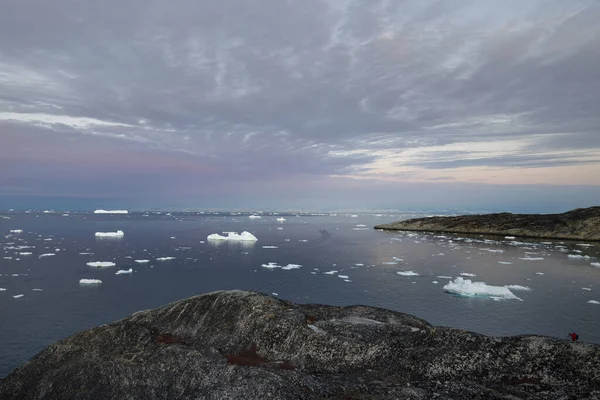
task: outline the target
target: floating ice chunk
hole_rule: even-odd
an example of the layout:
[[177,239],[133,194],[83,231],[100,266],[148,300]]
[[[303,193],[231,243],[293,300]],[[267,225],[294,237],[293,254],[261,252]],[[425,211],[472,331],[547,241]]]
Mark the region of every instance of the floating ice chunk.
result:
[[482,296],[497,299],[520,299],[516,296],[506,287],[488,285],[483,282],[473,282],[470,280],[457,277],[455,280],[450,282],[443,287],[444,291],[464,296]]
[[309,241],[305,239],[301,239],[301,240],[298,241],[300,242],[307,242]]
[[286,219],[282,217],[278,218],[277,217],[276,221],[281,222],[287,221],[286,220]]
[[80,279],[79,283],[83,285],[94,285],[101,284],[102,282],[101,280],[95,279]]
[[589,288],[582,287],[581,289],[583,290],[590,291],[593,289]]
[[592,262],[594,263],[590,263],[590,265],[595,267],[600,268],[600,262]]
[[476,275],[472,273],[467,273],[463,272],[458,275],[470,277],[475,277]]
[[577,254],[568,254],[568,258],[573,259],[590,259],[590,257],[588,256],[584,256]]
[[512,236],[505,236],[505,239],[512,240],[516,239],[516,237]]
[[522,257],[524,258],[519,258],[520,260],[531,261],[540,261],[545,259],[542,257]]
[[86,263],[87,266],[100,268],[113,267],[116,265],[114,262],[98,261],[94,261],[96,262],[90,262]]
[[452,279],[452,277],[450,276],[435,276],[439,279]]
[[504,261],[498,261],[498,264],[508,265],[512,264],[512,262]]
[[338,275],[338,277],[343,279],[347,279],[350,277],[346,275]]
[[171,235],[170,239],[176,239],[176,237],[172,236]]
[[124,237],[124,232],[121,230],[119,230],[115,232],[97,232],[95,233],[95,237],[100,238],[119,238]]
[[491,253],[502,253],[505,251],[498,249],[492,249],[486,248],[484,249],[480,249],[483,251],[487,251]]
[[131,268],[128,270],[119,270],[114,274],[116,275],[131,274],[133,273],[133,269]]
[[28,256],[34,254],[31,252],[20,252],[19,255],[22,256]]
[[361,267],[359,266],[364,266],[364,264],[362,263],[356,263],[353,265],[357,266]]
[[591,244],[576,244],[576,246],[587,247],[592,247],[595,245]]
[[265,268],[273,269],[277,268],[281,268],[281,266],[274,262],[270,262],[267,264],[262,264],[261,266]]
[[249,218],[252,219],[261,219],[262,217],[263,216],[255,215],[249,215]]
[[5,291],[8,289],[4,288],[0,288],[0,291]]
[[280,296],[279,295],[278,293],[272,292],[272,295],[276,296]]
[[57,254],[53,253],[44,253],[46,254],[42,254],[38,256],[40,258],[54,256]]
[[331,270],[333,271],[329,271],[322,273],[328,275],[333,275],[339,271],[336,270]]
[[4,257],[3,258],[3,259],[8,260],[12,260],[13,258],[14,257],[6,256]]
[[20,294],[18,295],[17,295],[11,296],[16,299],[19,298],[24,297],[24,294]]
[[280,268],[284,269],[282,270],[287,270],[298,269],[302,267],[301,265],[295,264],[289,264]]
[[207,237],[207,240],[211,241],[257,241],[256,236],[244,230],[241,234],[234,232],[227,232],[227,236],[223,236],[216,233],[212,234]]
[[277,249],[278,247],[279,246],[268,245],[264,245],[266,246],[262,246],[262,248],[267,249]]
[[92,212],[95,214],[127,214],[130,213],[126,210],[107,210],[99,209]]
[[18,234],[23,233],[23,230],[21,229],[13,229],[15,230],[10,230],[10,233],[14,233]]
[[438,281],[432,281],[433,284],[438,284]]
[[151,260],[143,259],[141,260],[134,260],[134,262],[143,264],[144,263],[149,263],[150,261]]
[[421,274],[411,271],[398,271],[397,274],[403,276],[418,276]]
[[368,225],[361,224],[357,224],[356,227],[365,227]]
[[590,300],[586,303],[591,304],[600,304],[600,302],[595,300]]
[[34,291],[39,291],[37,292],[42,291],[44,290],[39,288],[35,288],[31,290]]
[[531,291],[532,289],[526,286],[516,285],[506,285],[505,287],[511,290],[522,291]]
[[391,262],[382,262],[382,264],[389,265],[395,265],[399,263],[397,261],[393,261]]
[[172,257],[168,256],[169,257],[162,257],[156,258],[156,261],[165,261],[174,260],[175,258],[176,257]]
[[539,275],[541,275],[542,276],[546,274],[542,272],[537,272],[534,274]]
[[94,253],[88,252],[81,252],[78,254],[83,255],[91,255]]

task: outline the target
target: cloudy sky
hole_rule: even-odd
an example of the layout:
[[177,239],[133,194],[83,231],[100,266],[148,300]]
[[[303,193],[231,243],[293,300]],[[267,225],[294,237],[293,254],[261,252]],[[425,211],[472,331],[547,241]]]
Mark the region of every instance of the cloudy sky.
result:
[[0,159],[0,208],[239,208],[373,209],[378,208],[451,208],[544,212],[600,204],[600,2],[571,0],[473,0],[469,1],[349,0],[103,0],[0,0]]

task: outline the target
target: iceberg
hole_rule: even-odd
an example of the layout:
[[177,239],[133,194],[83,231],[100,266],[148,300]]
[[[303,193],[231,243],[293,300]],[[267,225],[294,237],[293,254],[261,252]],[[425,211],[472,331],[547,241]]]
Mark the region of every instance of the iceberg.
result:
[[134,260],[134,262],[139,263],[148,263],[151,261],[149,260]]
[[100,238],[119,238],[124,237],[124,232],[121,230],[119,230],[115,232],[97,232],[95,233],[95,237]]
[[266,246],[262,246],[262,248],[267,249],[277,249],[278,247],[279,246],[268,245],[264,245]]
[[600,304],[600,302],[595,300],[590,300],[586,303],[591,304]]
[[42,254],[38,256],[40,258],[54,256],[57,254],[53,253],[44,253],[46,254]]
[[457,277],[455,280],[448,283],[443,288],[446,292],[469,297],[482,296],[497,299],[513,299],[522,300],[511,292],[509,288],[500,286],[492,286],[482,282],[473,282],[470,280]]
[[19,255],[22,256],[28,256],[34,254],[31,252],[20,252]]
[[356,227],[366,227],[366,225],[362,224],[357,224]]
[[523,291],[531,291],[532,289],[526,286],[516,285],[506,285],[504,286],[510,290]]
[[512,264],[512,262],[504,261],[498,261],[498,264],[508,265]]
[[286,220],[286,219],[282,217],[278,218],[277,217],[276,221],[281,222],[287,221]]
[[442,279],[452,279],[452,277],[450,276],[436,276],[437,278]]
[[289,264],[280,268],[284,269],[282,270],[287,270],[298,269],[302,267],[301,265],[295,264]]
[[94,285],[101,284],[102,282],[101,280],[95,279],[80,279],[79,283],[85,285]]
[[130,213],[126,210],[107,210],[99,209],[92,212],[95,214],[127,214]]
[[541,275],[542,276],[546,274],[542,272],[537,272],[534,274],[539,275]]
[[268,264],[262,264],[261,266],[265,268],[273,269],[278,268],[282,268],[278,264],[273,262],[269,262]]
[[113,262],[97,261],[93,262],[90,262],[86,263],[87,266],[99,268],[113,267],[117,265]]
[[131,274],[133,273],[133,269],[131,268],[128,270],[119,270],[114,274],[116,275]]
[[582,287],[581,289],[584,290],[589,291],[593,290],[590,288]]
[[349,279],[349,276],[345,275],[338,275],[338,277],[347,280],[345,279]]
[[398,271],[397,274],[403,276],[418,276],[421,274],[411,271]]
[[171,257],[167,256],[169,257],[160,257],[155,259],[158,261],[165,261],[174,260],[175,258],[176,257]]
[[227,232],[227,236],[223,236],[216,233],[208,235],[207,240],[212,241],[249,241],[247,242],[253,241],[257,241],[256,236],[244,230],[241,234],[234,232]]
[[18,234],[23,233],[23,230],[21,229],[13,229],[15,230],[10,230],[10,233],[14,233]]
[[524,258],[519,258],[520,260],[531,261],[540,261],[545,259],[542,257],[522,257]]
[[583,256],[578,254],[568,254],[568,258],[573,259],[588,259],[591,257],[587,256]]
[[249,215],[249,218],[252,219],[261,219],[262,217],[258,215]]
[[0,291],[5,291],[8,289],[4,288],[0,288]]
[[24,294],[20,294],[19,295],[15,295],[12,297],[16,299],[19,298],[24,297]]
[[592,262],[594,263],[590,263],[590,265],[595,267],[600,268],[600,262]]
[[335,270],[331,270],[333,271],[324,272],[323,274],[329,275],[333,275],[339,271]]
[[476,275],[472,273],[467,273],[463,272],[458,275],[470,277],[475,277]]

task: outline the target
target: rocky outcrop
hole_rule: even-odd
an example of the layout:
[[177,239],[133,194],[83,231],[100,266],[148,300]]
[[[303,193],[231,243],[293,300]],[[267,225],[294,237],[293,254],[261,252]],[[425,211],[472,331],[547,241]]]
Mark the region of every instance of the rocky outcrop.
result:
[[538,336],[490,337],[456,329],[433,326],[416,317],[383,309],[361,306],[342,307],[294,304],[257,293],[244,291],[221,291],[194,297],[152,310],[139,312],[123,320],[91,329],[55,343],[15,370],[0,383],[0,399],[336,399],[529,399],[598,398],[600,394],[600,346]]
[[472,234],[505,235],[524,237],[558,239],[596,241],[600,241],[600,207],[592,207],[573,210],[560,214],[519,214],[503,213],[446,217],[430,217],[413,219],[376,226],[375,229],[415,231],[425,231]]

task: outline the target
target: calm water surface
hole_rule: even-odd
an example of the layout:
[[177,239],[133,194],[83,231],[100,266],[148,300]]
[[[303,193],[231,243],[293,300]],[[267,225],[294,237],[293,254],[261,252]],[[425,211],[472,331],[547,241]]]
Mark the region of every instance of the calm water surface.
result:
[[[194,295],[221,289],[251,289],[297,302],[343,305],[360,304],[383,307],[415,315],[437,325],[445,325],[492,335],[541,334],[564,338],[574,329],[584,341],[600,343],[600,305],[590,304],[590,300],[600,301],[600,269],[591,264],[599,262],[600,247],[593,243],[525,240],[469,236],[381,232],[370,228],[376,224],[402,219],[404,215],[336,215],[332,216],[284,215],[287,221],[277,222],[278,215],[265,215],[260,219],[249,219],[247,215],[171,214],[138,214],[120,215],[11,213],[0,215],[0,244],[3,254],[0,260],[0,295],[0,378],[53,342],[85,329],[125,317],[138,310],[151,308]],[[461,273],[474,274],[471,280],[499,286],[514,285],[528,286],[531,291],[513,291],[523,301],[458,296],[444,292],[443,286],[451,280],[437,276],[459,277]],[[210,233],[251,231],[258,239],[256,243],[209,242],[205,239]],[[123,239],[96,240],[95,231],[125,231]],[[303,265],[298,269],[286,270],[261,267],[268,262]],[[85,265],[91,261],[113,261],[117,267],[93,268]],[[78,284],[81,278],[101,279],[103,283],[95,288]],[[134,269],[132,275],[114,275],[118,269]],[[400,276],[399,271],[413,271],[420,276]],[[150,259],[149,264],[137,264],[134,259]],[[169,261],[156,261],[160,257],[176,257]],[[56,255],[39,258],[48,252]]]

